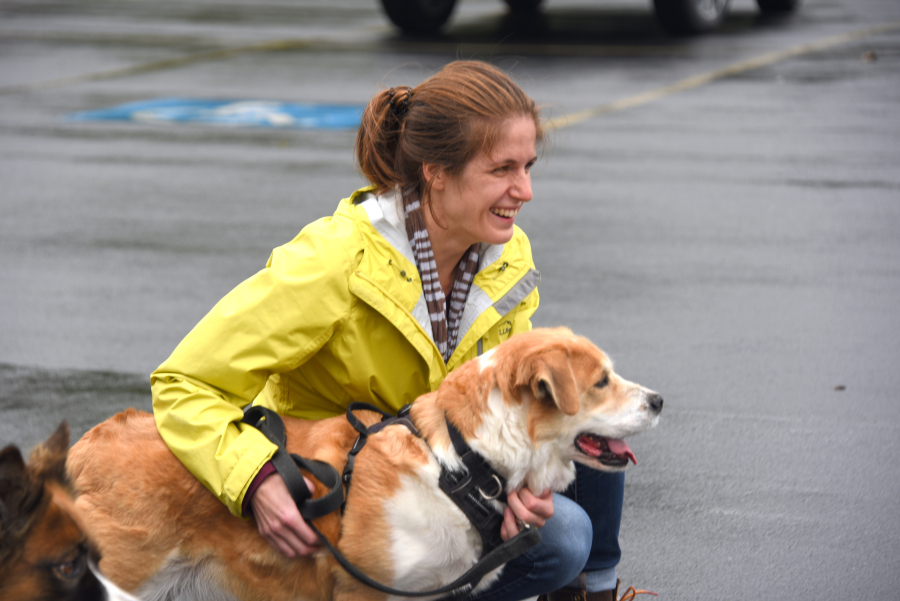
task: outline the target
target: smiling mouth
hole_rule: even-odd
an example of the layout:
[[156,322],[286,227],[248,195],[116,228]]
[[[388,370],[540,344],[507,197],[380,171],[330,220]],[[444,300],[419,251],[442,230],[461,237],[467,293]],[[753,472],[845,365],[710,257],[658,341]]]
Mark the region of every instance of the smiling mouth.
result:
[[491,213],[500,217],[507,218],[514,218],[520,210],[520,206],[512,209],[505,209],[491,208],[490,211]]
[[620,439],[611,439],[588,433],[581,433],[575,439],[576,448],[584,454],[597,460],[602,464],[612,467],[624,467],[630,461],[637,465],[635,456],[625,441]]

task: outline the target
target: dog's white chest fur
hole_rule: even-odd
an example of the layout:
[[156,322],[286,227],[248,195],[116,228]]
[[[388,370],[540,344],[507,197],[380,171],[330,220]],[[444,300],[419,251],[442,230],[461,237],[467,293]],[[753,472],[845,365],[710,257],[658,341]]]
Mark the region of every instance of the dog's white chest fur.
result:
[[[437,461],[433,457],[413,475],[400,477],[401,486],[391,498],[384,501],[384,510],[392,535],[389,548],[395,571],[394,587],[404,590],[428,590],[435,589],[455,580],[476,563],[481,553],[482,544],[476,529],[449,497],[440,490],[438,482],[441,470]],[[498,577],[502,568],[488,574],[477,588],[482,589]]]

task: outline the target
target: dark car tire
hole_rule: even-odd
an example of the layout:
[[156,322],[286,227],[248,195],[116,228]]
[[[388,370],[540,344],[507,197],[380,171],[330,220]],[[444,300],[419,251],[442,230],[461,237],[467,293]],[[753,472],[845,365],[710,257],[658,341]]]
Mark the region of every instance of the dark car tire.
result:
[[802,0],[756,0],[760,11],[766,14],[782,14],[792,12],[796,10],[799,6]]
[[432,33],[438,30],[449,18],[457,0],[380,0],[389,19],[405,33],[412,34]]
[[509,8],[514,11],[527,11],[536,9],[542,2],[542,0],[504,0]]
[[656,15],[661,25],[668,33],[676,35],[697,34],[711,31],[719,26],[727,14],[729,8],[730,0],[654,0],[654,4]]

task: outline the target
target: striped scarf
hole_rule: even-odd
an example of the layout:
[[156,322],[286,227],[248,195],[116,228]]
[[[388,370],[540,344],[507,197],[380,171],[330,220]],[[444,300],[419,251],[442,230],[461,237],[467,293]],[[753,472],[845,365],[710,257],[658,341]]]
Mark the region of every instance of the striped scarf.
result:
[[474,244],[469,248],[453,272],[453,283],[449,306],[440,283],[435,260],[423,213],[423,209],[416,191],[404,195],[405,205],[405,221],[407,233],[422,282],[423,290],[432,326],[433,338],[446,364],[458,343],[459,327],[466,299],[477,269],[479,257],[479,244]]

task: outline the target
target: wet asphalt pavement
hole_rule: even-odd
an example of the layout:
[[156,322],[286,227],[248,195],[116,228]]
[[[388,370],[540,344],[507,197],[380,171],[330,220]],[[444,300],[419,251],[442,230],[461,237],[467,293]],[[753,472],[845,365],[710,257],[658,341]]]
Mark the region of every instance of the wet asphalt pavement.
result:
[[900,4],[893,0],[810,0],[790,19],[762,19],[751,1],[737,0],[722,30],[694,40],[665,37],[645,2],[547,2],[543,14],[529,19],[510,18],[499,1],[463,0],[442,37],[402,39],[390,28],[375,0],[287,1],[138,0],[0,1],[0,441],[32,446],[67,418],[76,435],[124,407],[150,408],[147,376],[222,294],[264,265],[271,248],[289,240],[306,222],[331,213],[339,200],[363,183],[352,164],[353,130],[314,130],[66,120],[70,114],[144,100],[170,97],[362,104],[383,85],[415,84],[453,58],[483,58],[507,69],[560,126],[533,176],[535,196],[517,220],[530,235],[543,280],[536,326],[566,325],[594,340],[614,358],[619,374],[662,392],[666,403],[659,428],[630,441],[640,463],[628,473],[619,575],[626,584],[657,591],[664,600],[900,599],[900,78]]

